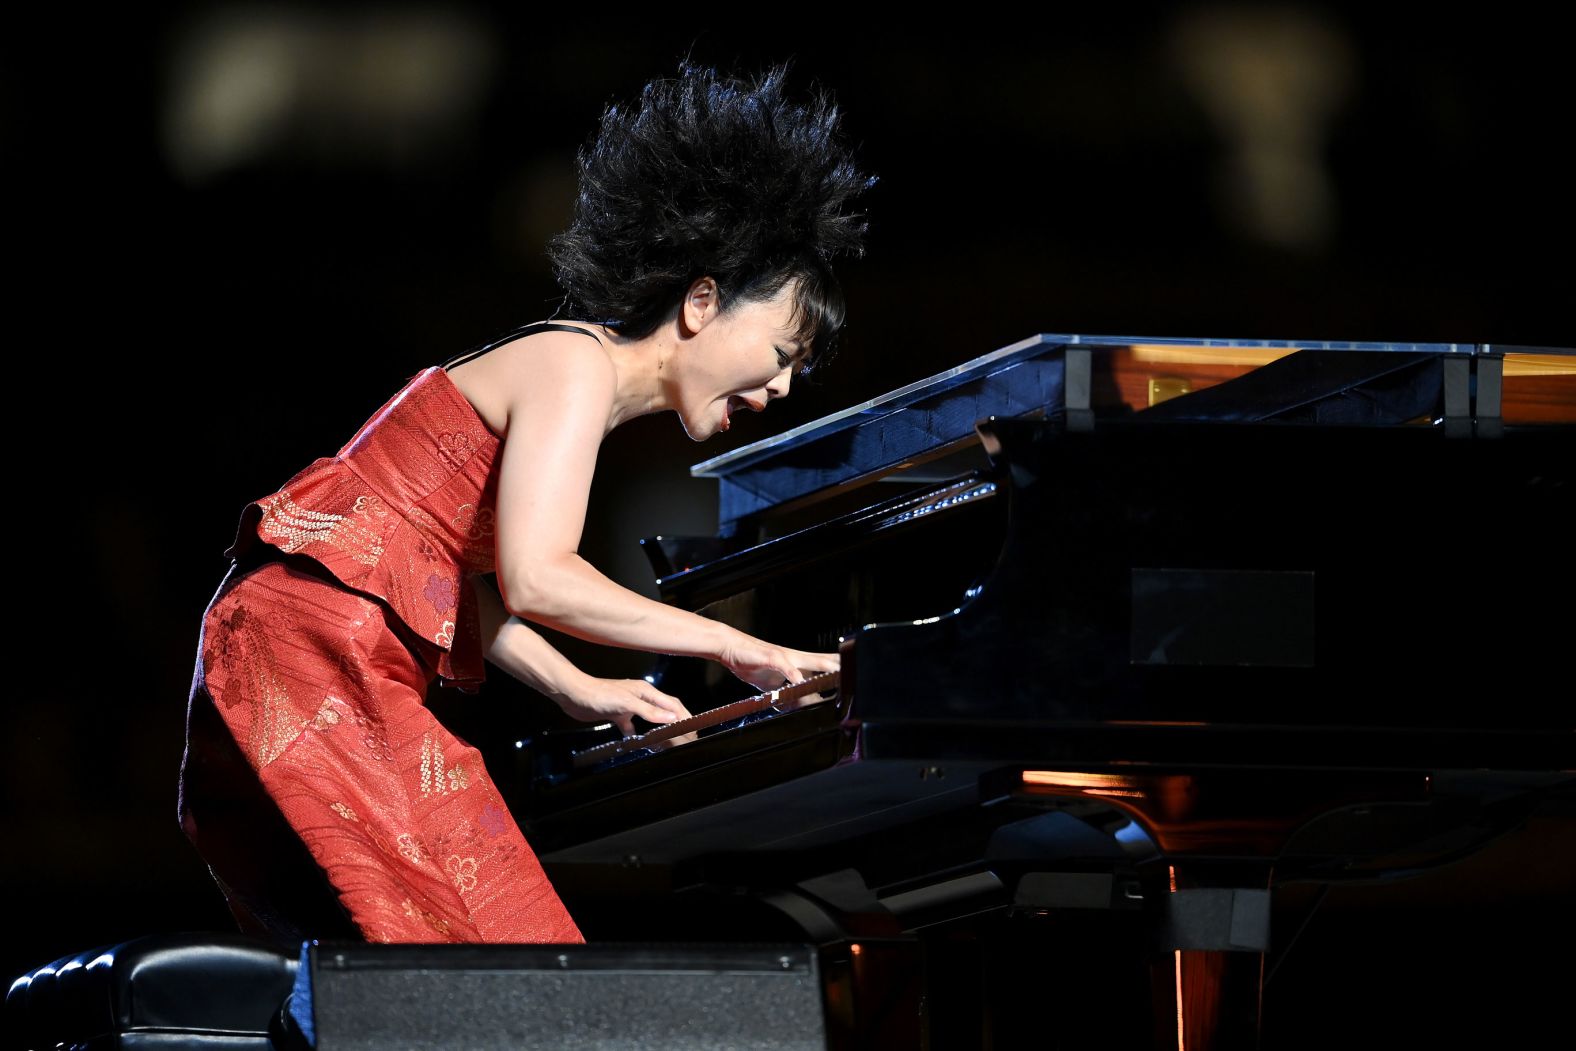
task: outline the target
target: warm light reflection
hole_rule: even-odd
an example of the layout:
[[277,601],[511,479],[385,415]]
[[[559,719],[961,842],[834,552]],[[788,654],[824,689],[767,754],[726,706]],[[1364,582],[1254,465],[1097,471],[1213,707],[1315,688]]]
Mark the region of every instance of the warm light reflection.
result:
[[[1185,1035],[1182,978],[1182,951],[1174,949],[1174,967],[1177,1025],[1177,1043],[1178,1051],[1185,1051]],[[1177,890],[1175,866],[1168,866],[1169,889],[1173,894]]]
[[1151,793],[1145,788],[1139,787],[1137,779],[1126,775],[1082,772],[1034,771],[1023,771],[1022,782],[1026,785],[1035,785],[1078,790],[1081,795],[1118,798],[1147,799]]
[[1185,1051],[1185,1034],[1182,981],[1182,950],[1174,950],[1175,983],[1177,1026],[1177,1043],[1178,1051]]
[[1132,788],[1136,780],[1129,775],[1087,772],[1024,770],[1021,776],[1023,784],[1030,785],[1042,785],[1062,787],[1107,789],[1112,788]]
[[1256,368],[1297,352],[1294,348],[1181,346],[1134,344],[1129,347],[1134,360],[1152,363],[1177,364],[1204,364],[1246,366]]
[[1568,375],[1576,375],[1576,356],[1563,355],[1505,354],[1503,362],[1503,374],[1508,377],[1523,376]]

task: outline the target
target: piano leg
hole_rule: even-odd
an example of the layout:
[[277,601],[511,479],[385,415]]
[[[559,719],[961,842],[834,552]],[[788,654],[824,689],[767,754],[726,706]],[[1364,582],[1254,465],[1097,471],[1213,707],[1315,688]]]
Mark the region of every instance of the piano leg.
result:
[[1264,967],[1268,936],[1270,870],[1267,865],[1249,863],[1221,866],[1204,864],[1168,866],[1167,907],[1159,954],[1151,968],[1156,1048],[1173,1048],[1177,1051],[1208,1051],[1219,1048],[1253,1048],[1259,1045]]

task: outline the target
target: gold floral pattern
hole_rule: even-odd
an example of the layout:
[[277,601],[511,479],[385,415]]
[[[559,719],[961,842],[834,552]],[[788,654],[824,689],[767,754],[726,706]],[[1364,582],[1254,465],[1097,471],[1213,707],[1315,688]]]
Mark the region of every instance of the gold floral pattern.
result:
[[421,864],[431,857],[412,833],[403,833],[398,836],[396,842],[400,855],[414,864]]
[[462,764],[458,763],[446,771],[446,762],[440,742],[430,732],[423,735],[420,767],[422,796],[428,796],[460,791],[470,787],[470,779]]
[[353,808],[341,802],[336,801],[330,805],[332,810],[345,820],[350,821],[359,822],[359,817]]
[[376,565],[384,550],[381,535],[346,515],[314,510],[297,504],[287,489],[259,502],[263,514],[257,525],[259,535],[287,553],[296,553],[311,545],[320,544],[342,551],[357,562],[369,566]]
[[334,706],[338,703],[342,703],[332,696],[328,696],[323,702],[310,725],[314,729],[323,730],[338,724],[341,720],[341,716]]
[[449,921],[435,915],[431,912],[417,907],[411,899],[407,898],[402,901],[401,906],[407,918],[424,923],[434,931],[446,937],[452,937]]
[[245,747],[259,770],[273,762],[303,731],[303,723],[296,714],[287,681],[274,654],[266,617],[249,616],[247,610],[238,606],[219,613],[217,654],[218,676],[211,667],[206,674],[209,688],[216,701],[225,708],[233,708],[245,700],[248,716]]
[[457,854],[449,856],[446,866],[452,878],[457,889],[462,893],[467,893],[475,889],[477,882],[477,861],[475,857],[461,857]]
[[[443,526],[431,512],[419,505],[406,510],[405,515],[409,520],[416,524],[424,535],[423,540],[442,535],[445,531]],[[424,544],[422,550],[432,558],[441,558],[435,545]]]
[[464,466],[474,454],[477,446],[475,440],[470,434],[463,432],[448,432],[438,435],[439,454],[449,465],[457,469]]
[[488,507],[478,507],[470,502],[459,506],[457,513],[449,523],[466,536],[468,540],[476,541],[492,536],[494,531],[494,511]]

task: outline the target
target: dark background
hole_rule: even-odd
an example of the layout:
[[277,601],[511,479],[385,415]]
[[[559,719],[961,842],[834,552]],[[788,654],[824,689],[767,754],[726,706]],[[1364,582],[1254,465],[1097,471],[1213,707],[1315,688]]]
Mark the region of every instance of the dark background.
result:
[[[852,310],[841,357],[812,385],[716,442],[695,446],[667,416],[634,420],[605,444],[583,552],[618,580],[651,593],[638,537],[713,530],[714,494],[687,476],[688,465],[1039,332],[1576,345],[1569,317],[1575,220],[1567,159],[1572,91],[1552,27],[1506,14],[1424,20],[1357,7],[1181,5],[1165,16],[1057,16],[1049,23],[1005,24],[958,12],[944,25],[853,25],[786,8],[758,30],[737,22],[740,11],[549,24],[520,5],[365,5],[190,5],[139,20],[89,18],[12,38],[4,112],[14,279],[13,448],[25,485],[11,512],[21,614],[11,630],[17,661],[2,765],[8,922],[0,970],[9,975],[58,955],[154,931],[228,927],[222,900],[176,824],[176,778],[198,618],[219,579],[241,505],[337,447],[410,375],[511,325],[548,316],[558,300],[542,247],[569,215],[573,156],[606,103],[675,68],[680,57],[742,70],[792,57],[794,86],[835,90],[864,166],[882,179],[870,196],[869,256],[840,266]],[[1486,953],[1522,961],[1553,906],[1569,919],[1570,824],[1555,821],[1475,862],[1470,878],[1351,895],[1363,911],[1358,993],[1383,1004],[1385,973],[1438,964],[1463,922],[1475,955],[1444,989],[1521,989]],[[497,727],[529,727],[553,715],[542,701],[497,680],[471,704]],[[638,674],[645,658],[571,645],[572,656],[604,674]],[[1307,935],[1313,961],[1344,953],[1338,923]]]

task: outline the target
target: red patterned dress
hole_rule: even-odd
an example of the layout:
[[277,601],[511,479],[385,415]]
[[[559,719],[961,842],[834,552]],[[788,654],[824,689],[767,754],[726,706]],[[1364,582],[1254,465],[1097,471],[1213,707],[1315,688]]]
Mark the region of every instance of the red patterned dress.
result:
[[208,862],[242,928],[289,938],[357,935],[379,942],[578,942],[582,939],[484,769],[479,752],[444,729],[424,706],[425,691],[436,676],[473,693],[484,677],[476,600],[469,577],[494,569],[495,464],[501,444],[441,367],[415,375],[333,458],[319,459],[275,493],[247,506],[232,554],[237,560],[205,613],[191,700],[181,794],[182,826]]

